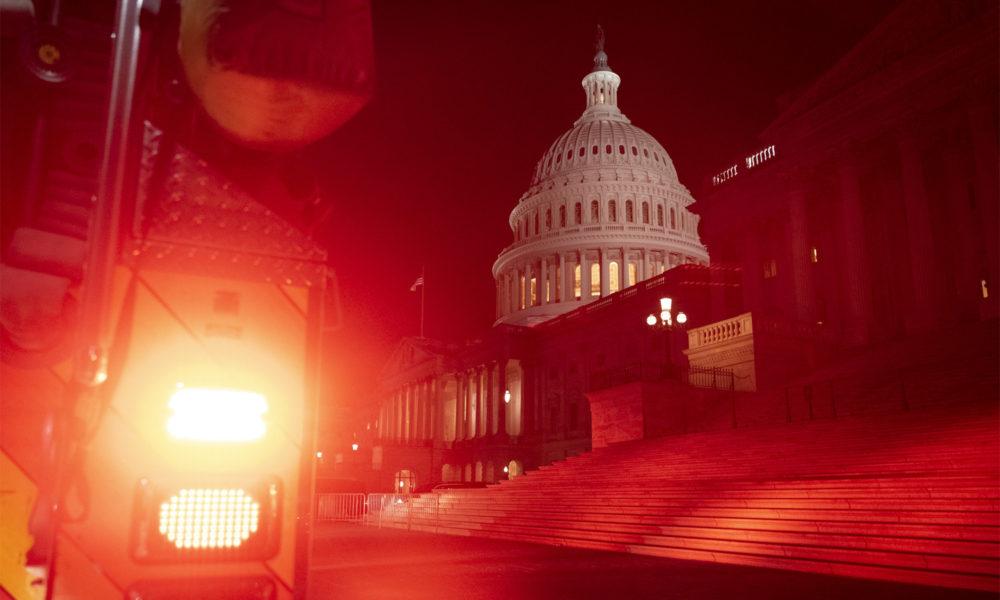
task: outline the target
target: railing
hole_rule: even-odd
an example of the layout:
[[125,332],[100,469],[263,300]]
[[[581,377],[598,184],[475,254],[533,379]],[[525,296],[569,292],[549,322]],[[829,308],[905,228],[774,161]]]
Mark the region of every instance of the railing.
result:
[[701,327],[688,330],[688,344],[689,350],[726,341],[753,333],[753,322],[752,313],[745,313],[732,318]]
[[775,145],[771,145],[745,158],[746,167],[749,169],[753,168],[774,157],[775,155]]
[[711,389],[725,391],[735,391],[735,377],[732,369],[716,367],[701,367],[691,366],[681,371],[681,381],[687,385],[694,387]]
[[366,504],[368,508],[363,523],[370,526],[391,526],[398,527],[404,524],[408,527],[410,522],[411,501],[413,496],[406,494],[368,494]]
[[317,495],[316,514],[315,519],[325,521],[358,522],[364,519],[366,512],[366,495],[361,493],[323,493]]

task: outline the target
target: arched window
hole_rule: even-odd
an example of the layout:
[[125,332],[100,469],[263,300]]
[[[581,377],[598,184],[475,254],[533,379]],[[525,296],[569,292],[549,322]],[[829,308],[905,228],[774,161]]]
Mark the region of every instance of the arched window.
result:
[[574,214],[574,221],[576,225],[582,224],[582,208],[581,203],[577,202],[575,205]]
[[637,263],[633,262],[628,262],[628,279],[627,286],[634,286],[637,282],[637,274],[638,270],[637,267]]
[[626,221],[630,223],[634,222],[633,200],[626,200]]
[[599,204],[597,200],[593,200],[591,204],[591,222],[599,222]]
[[619,150],[619,154],[625,155],[625,146],[620,144],[618,148]]
[[594,144],[592,148],[592,153],[593,155],[597,155],[598,153],[598,145]]
[[611,154],[612,152],[612,146],[611,144],[607,144],[606,147],[606,154]]
[[650,224],[650,217],[649,206],[648,202],[642,202],[642,220],[644,224]]
[[616,260],[609,263],[609,293],[615,293],[619,291],[619,279],[620,281],[619,264]]
[[670,225],[671,229],[676,229],[676,216],[675,209],[672,207],[670,210]]
[[539,304],[538,300],[537,291],[537,280],[535,276],[530,279],[530,305],[535,306]]
[[566,227],[566,206],[559,206],[559,227]]
[[590,293],[591,297],[599,297],[601,293],[601,283],[600,279],[601,275],[599,263],[596,262],[591,264],[590,268],[591,270],[591,286]]
[[579,156],[582,157],[583,157],[585,153],[585,149],[582,145],[579,150]]
[[610,200],[608,204],[608,222],[617,222],[616,205],[616,200]]
[[525,307],[525,278],[523,274],[519,274],[519,310],[523,310]]
[[552,226],[552,213],[551,209],[546,209],[545,224],[546,230],[551,230]]
[[581,297],[581,289],[582,283],[581,276],[581,265],[578,263],[574,268],[574,296],[578,301]]
[[663,227],[664,223],[663,205],[657,205],[657,224],[659,227]]

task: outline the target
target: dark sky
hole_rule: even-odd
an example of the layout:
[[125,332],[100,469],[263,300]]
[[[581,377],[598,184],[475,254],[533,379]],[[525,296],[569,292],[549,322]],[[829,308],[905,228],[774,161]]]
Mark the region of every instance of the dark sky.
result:
[[828,68],[893,10],[900,0],[784,0],[773,2],[665,2],[520,0],[500,2],[425,0],[373,2],[377,84],[373,101],[340,130],[317,144],[314,156],[336,210],[324,233],[338,279],[344,320],[331,345],[329,378],[334,401],[347,406],[374,400],[374,378],[401,337],[419,334],[420,294],[408,290],[426,268],[426,337],[469,340],[493,324],[494,290],[490,269],[499,252],[513,240],[506,219],[528,185],[537,160],[583,111],[586,101],[579,81],[591,70],[596,24],[604,26],[610,67],[622,77],[618,105],[633,123],[653,135],[670,153],[680,178],[698,200],[706,178],[758,148],[757,135],[778,113],[778,98],[805,85]]

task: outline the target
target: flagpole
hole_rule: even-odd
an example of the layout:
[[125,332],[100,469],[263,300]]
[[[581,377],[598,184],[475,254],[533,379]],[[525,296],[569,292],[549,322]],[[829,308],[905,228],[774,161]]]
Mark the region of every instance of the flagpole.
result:
[[421,304],[420,327],[420,338],[423,339],[424,337],[424,292],[426,285],[424,277],[425,269],[422,265],[421,279],[424,283],[421,286]]

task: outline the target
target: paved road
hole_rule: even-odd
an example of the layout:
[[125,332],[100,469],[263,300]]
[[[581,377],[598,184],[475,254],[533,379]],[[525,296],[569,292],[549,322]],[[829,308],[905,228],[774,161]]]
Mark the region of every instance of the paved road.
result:
[[997,600],[997,594],[967,592],[902,584],[736,566],[452,536],[443,536],[338,524],[322,524],[317,531],[309,593],[310,600],[530,600],[650,599],[695,600],[713,599],[766,600]]

